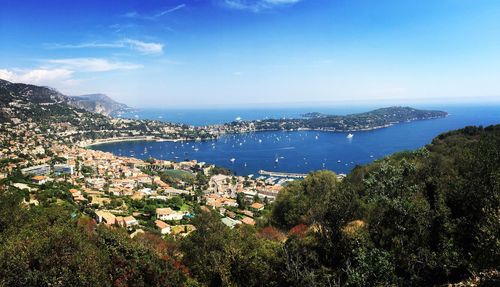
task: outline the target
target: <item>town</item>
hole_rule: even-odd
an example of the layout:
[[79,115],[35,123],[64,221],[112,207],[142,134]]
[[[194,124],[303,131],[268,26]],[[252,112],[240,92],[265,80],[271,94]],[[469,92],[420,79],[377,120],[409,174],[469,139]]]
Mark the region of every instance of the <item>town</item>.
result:
[[112,154],[85,148],[78,144],[66,144],[55,135],[49,136],[38,132],[34,123],[2,124],[0,159],[0,177],[4,183],[1,188],[14,188],[25,194],[25,205],[71,204],[77,206],[81,212],[94,218],[97,223],[127,230],[132,237],[145,231],[158,233],[167,236],[180,237],[185,236],[195,229],[189,220],[200,210],[216,210],[224,224],[232,228],[240,224],[255,225],[266,210],[266,206],[274,201],[282,188],[290,179],[259,176],[233,176],[230,171],[196,160],[176,162],[163,160],[149,159],[145,161],[133,158],[119,157]]

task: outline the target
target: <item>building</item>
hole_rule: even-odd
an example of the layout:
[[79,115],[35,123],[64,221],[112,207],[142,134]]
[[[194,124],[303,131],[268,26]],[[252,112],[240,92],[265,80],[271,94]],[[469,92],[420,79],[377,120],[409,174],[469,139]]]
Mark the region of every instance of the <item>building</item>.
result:
[[155,224],[157,228],[160,232],[162,234],[169,234],[171,233],[171,229],[170,225],[160,220],[156,220],[155,223]]
[[103,223],[107,225],[113,225],[116,223],[116,219],[115,215],[105,211],[103,211],[99,210],[95,212],[96,216],[96,219],[97,223]]
[[262,211],[264,209],[264,205],[262,203],[258,203],[256,202],[254,203],[249,207],[257,211]]
[[47,178],[45,176],[41,175],[37,175],[32,177],[32,182],[38,185],[41,185],[46,183],[47,182]]
[[241,222],[248,225],[252,225],[252,226],[256,224],[255,220],[249,217],[244,217],[245,218],[241,219]]
[[55,165],[54,166],[54,173],[57,175],[66,174],[73,175],[74,171],[74,166],[66,164],[57,164]]
[[48,175],[50,172],[50,166],[47,164],[42,164],[44,165],[39,165],[21,169],[21,173],[24,175],[34,175],[32,176],[41,175]]
[[85,201],[86,199],[81,193],[81,191],[76,189],[70,189],[69,191],[72,195],[74,201]]
[[241,222],[237,220],[232,219],[228,217],[225,217],[221,219],[222,223],[229,227],[231,229],[233,229],[237,224],[241,224]]
[[139,222],[132,216],[128,216],[124,217],[116,217],[116,224],[122,227],[129,228],[139,225]]
[[175,211],[170,208],[157,208],[156,211],[156,218],[160,220],[181,220],[187,213],[185,212]]

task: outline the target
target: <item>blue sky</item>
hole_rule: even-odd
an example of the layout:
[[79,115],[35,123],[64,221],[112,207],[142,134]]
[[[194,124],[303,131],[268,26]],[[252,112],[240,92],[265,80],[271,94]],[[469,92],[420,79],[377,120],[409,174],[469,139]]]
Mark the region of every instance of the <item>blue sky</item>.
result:
[[213,107],[263,105],[267,106],[286,105],[387,104],[462,102],[500,102],[500,2],[488,0],[421,0],[417,1],[353,0],[90,0],[79,1],[54,0],[2,0],[0,12],[0,79],[51,86],[67,94],[105,93],[118,100],[137,107]]

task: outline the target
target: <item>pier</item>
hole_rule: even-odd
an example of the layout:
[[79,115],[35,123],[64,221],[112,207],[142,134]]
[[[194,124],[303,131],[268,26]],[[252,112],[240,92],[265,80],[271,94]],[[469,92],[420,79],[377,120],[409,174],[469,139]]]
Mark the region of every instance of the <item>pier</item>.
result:
[[[297,173],[277,172],[267,171],[263,170],[259,170],[258,174],[259,173],[261,175],[275,177],[295,178],[305,178],[308,174]],[[338,180],[340,181],[344,179],[346,176],[346,174],[341,173],[336,175]]]
[[259,174],[262,175],[276,177],[296,178],[304,178],[308,175],[307,174],[297,173],[277,172],[267,171],[263,170],[259,170]]

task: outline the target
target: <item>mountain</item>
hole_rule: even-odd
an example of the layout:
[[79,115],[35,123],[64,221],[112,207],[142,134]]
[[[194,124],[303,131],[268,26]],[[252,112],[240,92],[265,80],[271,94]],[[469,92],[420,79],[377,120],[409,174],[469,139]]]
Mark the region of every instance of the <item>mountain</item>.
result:
[[0,123],[4,123],[9,122],[15,124],[28,121],[42,125],[46,124],[49,125],[62,122],[71,122],[77,124],[86,118],[90,118],[94,121],[105,120],[103,116],[88,112],[77,107],[72,98],[62,94],[56,90],[51,88],[21,83],[13,83],[0,79]]
[[[102,95],[83,96],[75,98],[64,95],[52,88],[20,83],[13,83],[0,79],[0,125],[5,124],[10,127],[17,128],[21,125],[29,125],[29,128],[45,134],[50,133],[69,142],[78,142],[86,140],[93,140],[106,138],[127,137],[148,137],[196,139],[212,138],[216,135],[210,130],[200,128],[193,128],[182,125],[150,120],[135,120],[115,118],[104,115],[114,109],[115,112],[129,108],[125,105],[115,102],[106,96]],[[92,108],[97,110],[92,112]]]
[[71,97],[73,105],[91,112],[94,112],[109,116],[115,115],[132,109],[125,104],[117,102],[108,96],[104,94],[87,94],[89,95],[73,96]]

